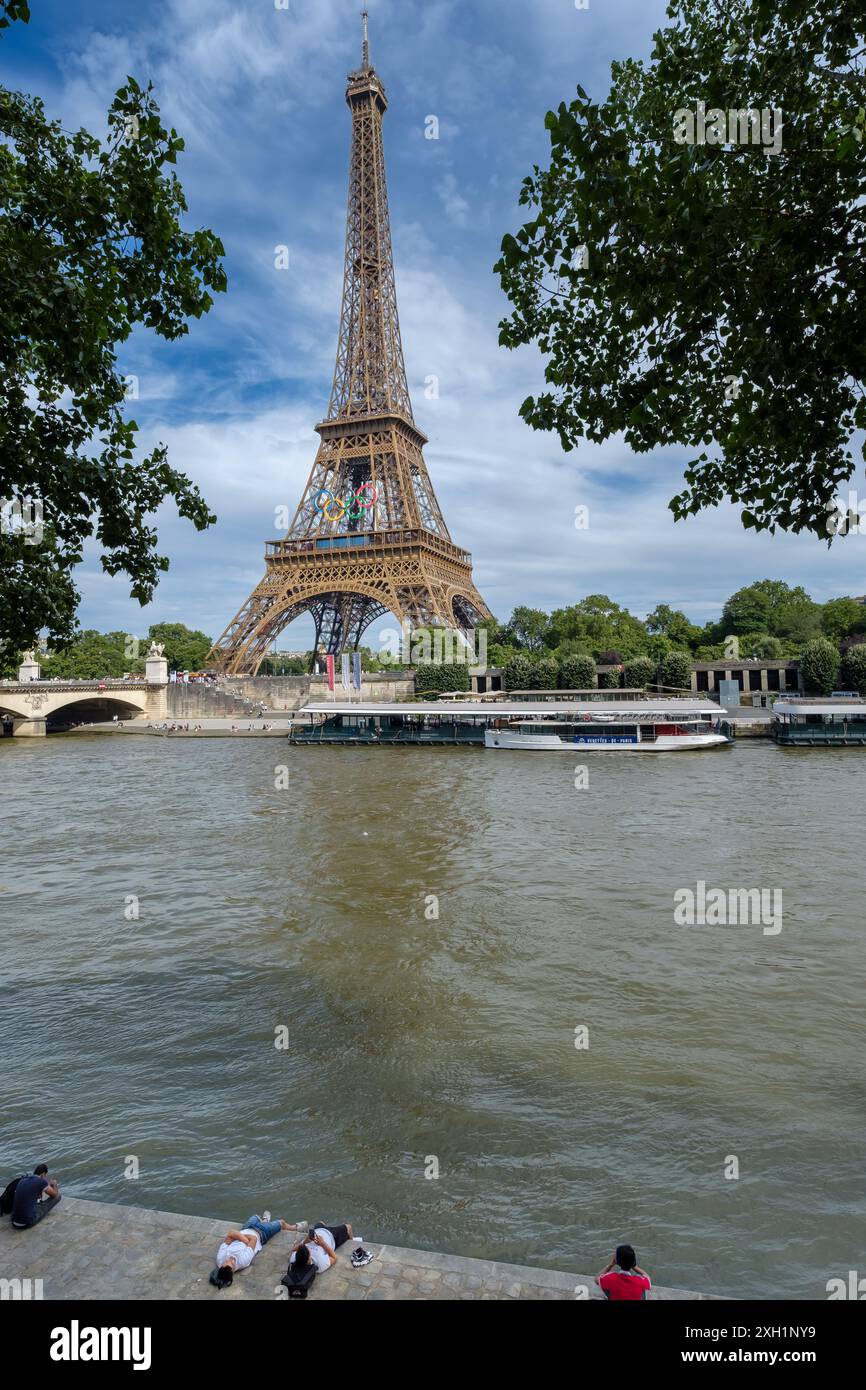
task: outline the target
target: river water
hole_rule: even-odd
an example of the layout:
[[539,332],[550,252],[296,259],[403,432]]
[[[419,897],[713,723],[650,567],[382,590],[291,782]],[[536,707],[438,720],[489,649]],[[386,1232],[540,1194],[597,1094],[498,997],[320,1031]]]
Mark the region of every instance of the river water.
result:
[[[866,750],[782,750],[762,744],[684,754],[585,754],[590,786],[576,788],[573,757],[449,749],[291,748],[281,740],[191,740],[75,735],[0,741],[2,1005],[2,1175],[46,1158],[74,1195],[237,1220],[265,1206],[289,1219],[351,1220],[368,1239],[586,1272],[599,1270],[617,1242],[629,1239],[657,1283],[741,1296],[824,1298],[826,1281],[864,1264],[864,857],[859,848]],[[701,881],[712,887],[781,889],[783,929],[774,936],[760,925],[677,925],[673,893]]]

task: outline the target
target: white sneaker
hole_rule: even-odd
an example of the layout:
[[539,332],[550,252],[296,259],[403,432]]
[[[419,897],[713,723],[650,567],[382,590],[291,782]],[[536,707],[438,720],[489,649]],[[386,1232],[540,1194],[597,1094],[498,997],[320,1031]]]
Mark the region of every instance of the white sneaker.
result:
[[266,1210],[263,1214],[262,1220],[266,1223],[271,1220],[271,1212]]

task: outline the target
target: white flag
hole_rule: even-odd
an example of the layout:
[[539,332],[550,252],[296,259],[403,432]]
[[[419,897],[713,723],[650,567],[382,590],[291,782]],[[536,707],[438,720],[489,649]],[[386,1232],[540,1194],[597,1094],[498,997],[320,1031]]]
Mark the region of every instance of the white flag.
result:
[[341,659],[341,683],[344,690],[349,691],[351,687],[350,670],[350,658],[349,653],[343,651]]

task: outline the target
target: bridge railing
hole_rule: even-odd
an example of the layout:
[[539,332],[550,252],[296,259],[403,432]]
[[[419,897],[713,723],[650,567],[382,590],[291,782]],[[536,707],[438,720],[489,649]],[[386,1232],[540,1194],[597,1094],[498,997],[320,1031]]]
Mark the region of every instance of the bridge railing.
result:
[[148,690],[148,681],[143,677],[127,680],[116,678],[108,678],[104,680],[76,679],[72,678],[48,679],[23,682],[9,679],[0,681],[0,690],[10,693],[25,693],[30,690],[37,689],[61,692],[72,690],[79,691],[92,690],[98,692],[109,690]]

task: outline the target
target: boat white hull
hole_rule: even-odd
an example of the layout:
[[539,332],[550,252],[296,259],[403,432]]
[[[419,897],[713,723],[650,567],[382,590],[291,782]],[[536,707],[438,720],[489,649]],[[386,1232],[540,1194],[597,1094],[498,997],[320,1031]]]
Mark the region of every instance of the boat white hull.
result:
[[548,752],[603,751],[637,751],[642,752],[683,751],[727,744],[730,740],[721,734],[661,735],[654,741],[639,742],[625,739],[605,738],[603,732],[566,741],[555,735],[522,734],[507,730],[485,730],[485,748]]

